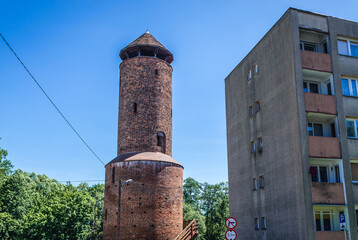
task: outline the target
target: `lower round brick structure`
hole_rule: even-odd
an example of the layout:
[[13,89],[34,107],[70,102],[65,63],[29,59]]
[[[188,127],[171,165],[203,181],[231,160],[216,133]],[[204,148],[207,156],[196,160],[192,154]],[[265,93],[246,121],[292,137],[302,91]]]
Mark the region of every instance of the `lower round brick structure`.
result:
[[[182,212],[182,201],[183,167],[168,155],[157,152],[143,152],[141,153],[130,153],[122,154],[106,165],[105,194],[104,210],[103,239],[117,239],[118,220],[118,207],[120,204],[120,239],[123,240],[139,239],[144,240],[173,240],[182,230],[183,219]],[[119,178],[122,182],[121,195],[120,203],[118,200],[119,190]],[[125,181],[129,179],[133,180],[126,184]]]

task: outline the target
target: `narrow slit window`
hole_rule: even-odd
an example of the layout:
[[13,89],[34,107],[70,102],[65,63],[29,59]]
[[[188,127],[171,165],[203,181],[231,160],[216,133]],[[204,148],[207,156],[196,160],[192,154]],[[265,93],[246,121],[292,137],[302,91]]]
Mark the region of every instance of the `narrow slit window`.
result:
[[252,76],[252,70],[249,70],[248,73],[248,80],[251,80]]
[[255,105],[255,112],[261,111],[260,110],[260,101],[258,100],[256,100]]
[[158,75],[158,69],[155,69],[155,74]]
[[105,211],[105,213],[104,220],[107,221],[107,217],[108,213],[106,208]]
[[258,64],[255,64],[254,67],[254,74],[255,76],[258,72],[259,71]]
[[161,152],[164,153],[165,153],[166,143],[166,137],[164,133],[162,132],[158,132],[157,135],[157,146],[161,147]]
[[263,147],[263,142],[262,137],[259,137],[258,140],[258,150],[261,151],[262,151]]
[[254,113],[253,105],[250,105],[249,108],[249,117],[251,117],[255,114]]
[[268,229],[267,228],[267,221],[265,217],[262,217],[261,220],[261,228],[264,230]]
[[259,230],[260,226],[259,220],[260,219],[256,218],[254,219],[255,229],[255,230]]
[[115,181],[115,169],[116,168],[112,167],[112,181],[113,185]]
[[265,186],[264,176],[263,175],[259,177],[259,186],[262,190]]
[[133,103],[133,112],[136,113],[137,113],[137,107],[138,109],[137,103]]
[[257,190],[258,188],[257,182],[257,178],[253,178],[253,191]]
[[251,153],[254,153],[256,149],[254,148],[256,148],[255,143],[254,141],[251,141]]

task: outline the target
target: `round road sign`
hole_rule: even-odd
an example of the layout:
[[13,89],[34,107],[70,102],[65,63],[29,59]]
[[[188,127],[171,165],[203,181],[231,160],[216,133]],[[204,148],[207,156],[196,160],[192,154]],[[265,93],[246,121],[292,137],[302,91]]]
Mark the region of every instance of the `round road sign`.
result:
[[227,230],[225,234],[225,236],[226,240],[236,240],[237,238],[237,233],[233,230]]
[[225,224],[228,229],[233,229],[237,226],[237,222],[235,218],[231,217],[230,217],[226,219]]

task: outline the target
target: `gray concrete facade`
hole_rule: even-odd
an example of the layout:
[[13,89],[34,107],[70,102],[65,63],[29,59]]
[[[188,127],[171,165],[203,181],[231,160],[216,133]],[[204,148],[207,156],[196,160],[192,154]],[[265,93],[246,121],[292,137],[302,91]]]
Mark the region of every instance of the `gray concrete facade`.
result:
[[[290,8],[228,76],[225,81],[226,108],[230,205],[230,215],[238,220],[237,234],[239,239],[302,240],[336,239],[344,235],[336,230],[334,234],[317,232],[315,214],[326,207],[331,213],[331,224],[337,226],[336,219],[341,212],[345,213],[349,230],[349,239],[358,239],[355,207],[358,209],[358,186],[352,184],[351,159],[358,159],[358,139],[347,139],[346,116],[358,118],[358,97],[342,96],[341,75],[358,76],[358,57],[338,55],[337,36],[343,36],[358,39],[358,23],[348,21],[296,9]],[[322,57],[330,54],[332,69],[331,75],[332,91],[335,98],[337,115],[313,113],[316,118],[334,119],[337,138],[340,140],[341,159],[313,158],[310,154],[309,136],[307,130],[307,114],[303,84],[303,70],[300,45],[303,38],[309,40],[311,32],[318,35],[311,35],[318,38],[322,36],[326,39],[327,54]],[[341,180],[345,195],[346,205],[315,204],[312,194],[311,166],[314,162],[331,164],[337,162],[343,166]],[[264,177],[264,185],[260,186],[261,177]],[[259,229],[255,229],[257,218],[259,223]],[[314,74],[319,75],[324,73],[315,70]],[[260,141],[262,138],[262,149],[258,148]],[[256,144],[252,153],[252,142]],[[254,73],[256,64],[259,72]],[[334,170],[330,167],[328,175]],[[248,77],[250,70],[252,77]],[[256,190],[255,179],[258,185]]]

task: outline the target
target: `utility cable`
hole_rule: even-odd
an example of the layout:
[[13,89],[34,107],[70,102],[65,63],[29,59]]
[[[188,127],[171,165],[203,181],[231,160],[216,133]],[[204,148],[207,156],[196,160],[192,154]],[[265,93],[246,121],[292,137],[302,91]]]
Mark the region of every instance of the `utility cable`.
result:
[[75,133],[86,146],[99,161],[105,166],[104,162],[98,157],[98,156],[86,142],[75,129],[72,125],[67,119],[64,115],[59,109],[56,105],[51,99],[35,78],[28,69],[15,52],[10,45],[5,39],[3,35],[0,32],[0,36],[8,47],[18,60],[30,76],[46,97],[51,103],[53,106],[66,122]]
[[61,183],[62,182],[103,182],[106,180],[77,180],[73,181],[70,180],[66,181],[57,181]]

